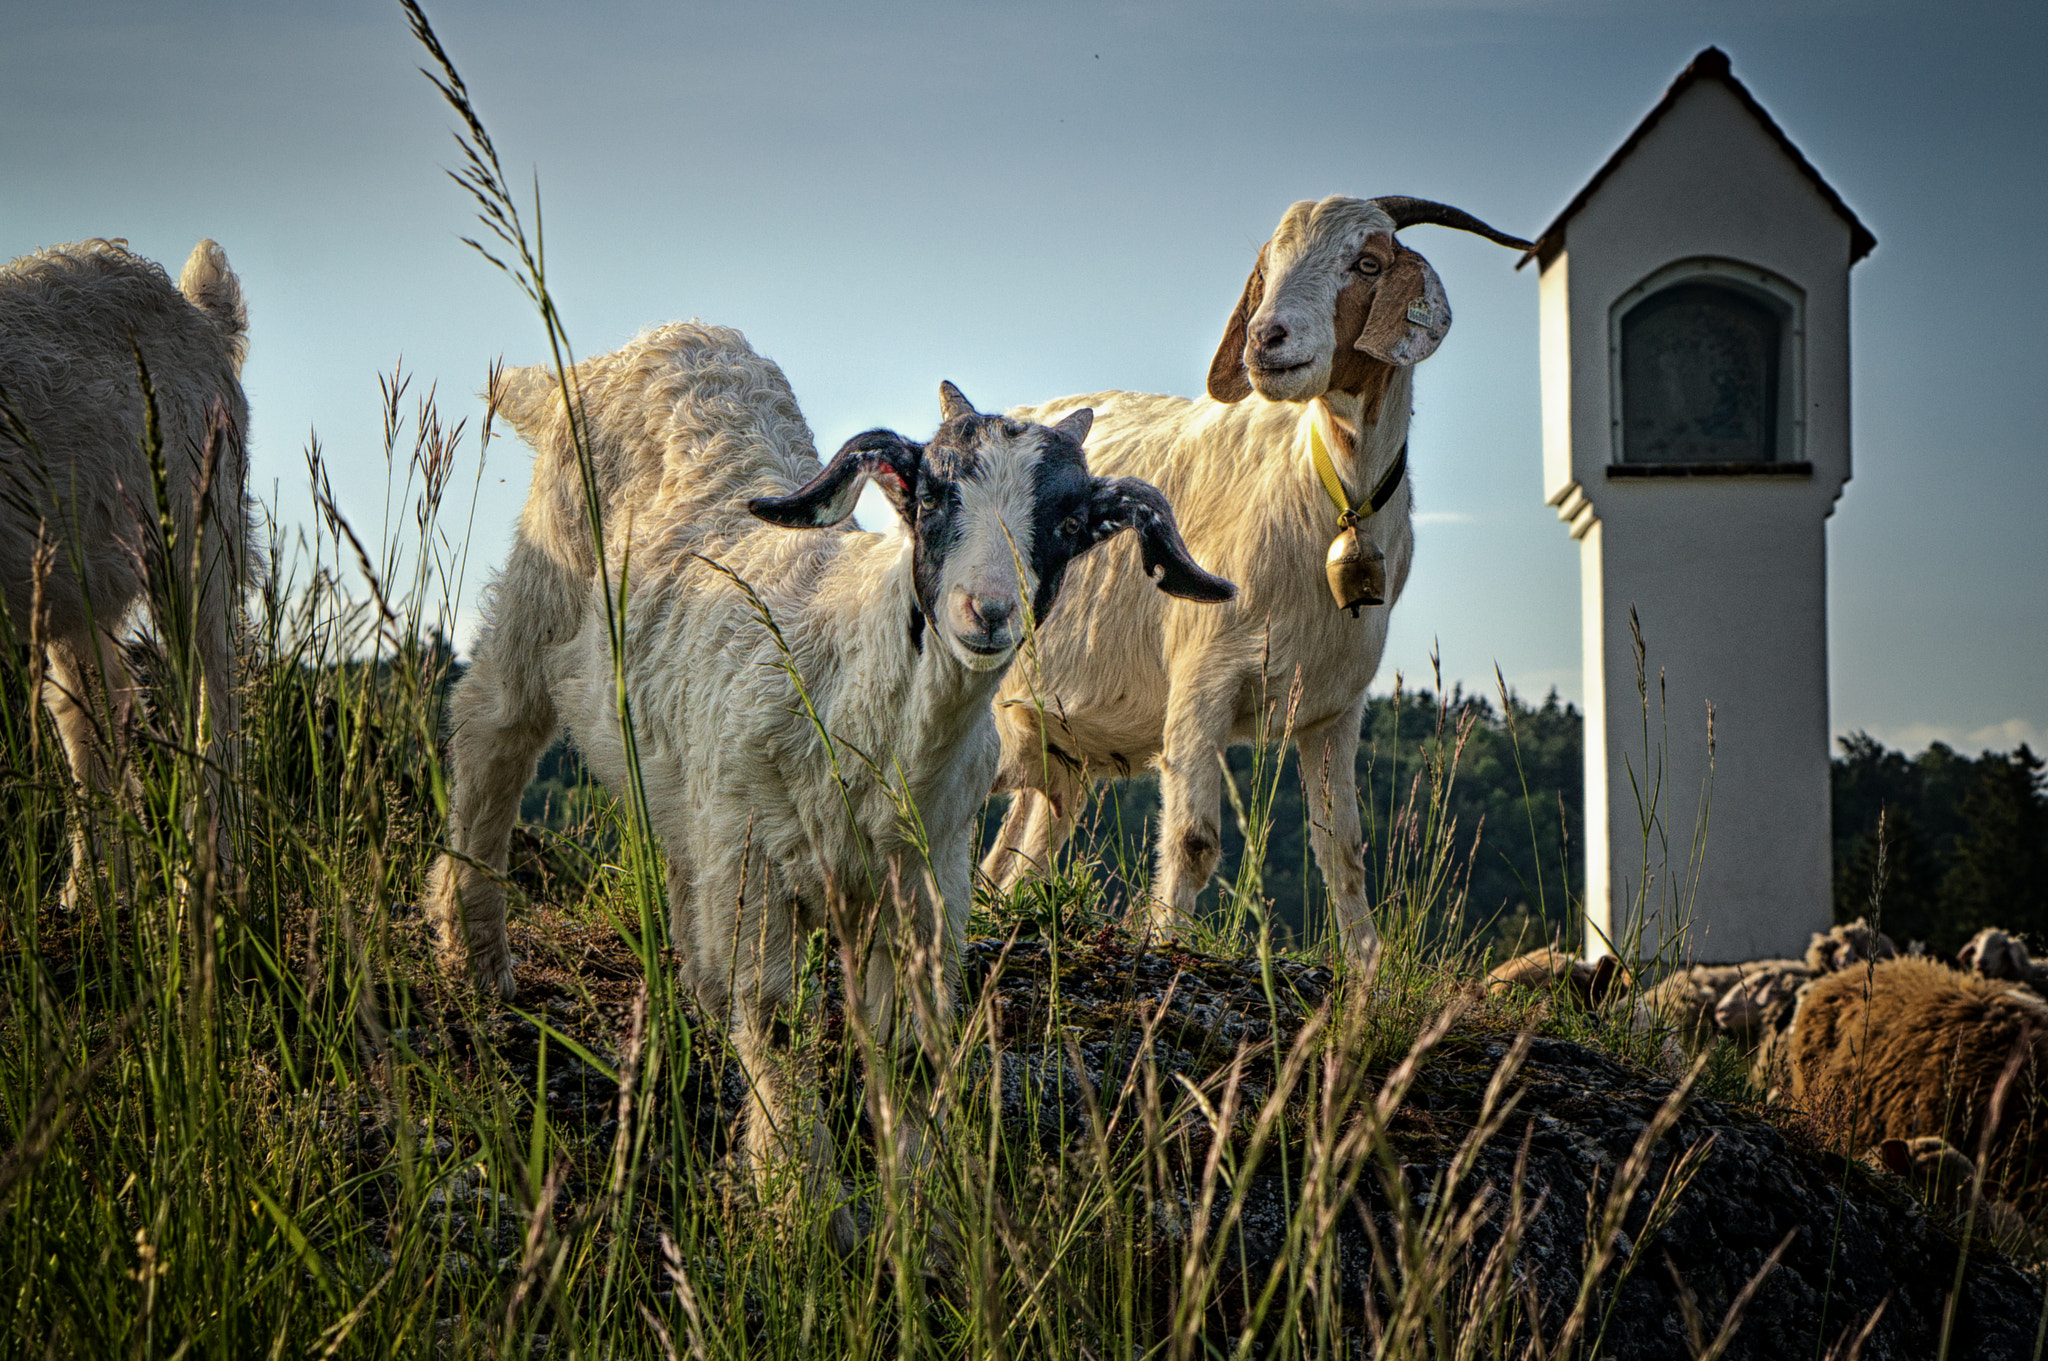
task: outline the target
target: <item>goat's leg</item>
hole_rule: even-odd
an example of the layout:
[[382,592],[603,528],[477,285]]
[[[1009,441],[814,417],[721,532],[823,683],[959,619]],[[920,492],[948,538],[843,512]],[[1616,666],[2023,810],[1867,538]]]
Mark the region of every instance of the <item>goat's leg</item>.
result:
[[[236,778],[240,770],[239,693],[236,681],[235,624],[243,579],[241,569],[245,546],[238,542],[231,550],[225,543],[218,547],[199,599],[196,640],[203,673],[210,768],[207,779],[208,801],[219,830],[216,859],[224,875],[234,865],[233,844],[240,831]],[[239,516],[232,519],[223,511],[207,529],[209,535],[241,534]],[[239,504],[240,480],[235,481],[232,495]],[[223,488],[218,495],[231,494]]]
[[702,1015],[711,1019],[729,1013],[735,963],[732,952],[741,904],[737,895],[709,911],[702,911],[696,897],[695,872],[684,835],[664,835],[662,841],[667,863],[666,879],[670,941],[682,961],[683,971]]
[[567,641],[567,624],[540,609],[532,577],[556,570],[522,540],[516,547],[499,587],[496,614],[478,640],[474,662],[449,695],[450,810],[447,849],[435,862],[428,888],[428,914],[436,929],[442,962],[451,972],[465,970],[476,984],[510,999],[515,989],[514,964],[505,930],[504,870],[522,793],[559,724],[546,679],[542,645]]
[[[861,975],[861,1007],[879,1056],[890,1055],[892,1073],[869,1072],[870,1117],[895,1154],[883,1167],[913,1192],[904,1201],[921,1199],[932,1154],[932,1132],[942,1118],[939,1078],[953,1050],[955,1002],[960,986],[960,954],[972,892],[970,867],[965,857],[946,857],[930,877],[915,871],[898,877],[899,893],[881,917],[894,928],[870,947]],[[934,1206],[929,1251],[933,1268],[942,1268],[953,1257],[955,1232],[947,1212]],[[916,887],[901,884],[914,874]]]
[[1153,896],[1148,905],[1148,926],[1161,933],[1170,933],[1194,917],[1198,896],[1213,874],[1220,856],[1221,756],[1227,747],[1244,685],[1236,672],[1198,657],[1176,668],[1171,680],[1162,749],[1158,762],[1162,806]]
[[62,896],[66,908],[76,908],[87,896],[96,865],[102,863],[117,891],[126,874],[118,825],[101,816],[101,799],[113,788],[110,772],[120,770],[125,782],[125,739],[134,701],[133,687],[118,641],[89,629],[84,635],[53,639],[46,647],[48,667],[41,693],[66,751],[78,796],[72,836],[72,868]]
[[841,1252],[853,1247],[858,1234],[835,1170],[835,1153],[818,1094],[814,1052],[792,1045],[799,1023],[809,1018],[787,1014],[794,992],[795,944],[791,914],[771,896],[766,907],[748,912],[741,922],[743,959],[733,1001],[731,1035],[748,1087],[743,1148],[748,1170],[764,1206],[777,1220],[789,1225],[821,1203],[832,1203],[831,1230]]
[[1047,857],[1039,841],[1045,834],[1044,815],[1050,808],[1049,802],[1035,787],[1016,788],[994,842],[986,848],[980,869],[997,891],[1007,894],[1043,865]]
[[984,856],[981,868],[997,889],[1006,894],[1031,877],[1045,872],[1072,835],[1090,783],[1085,775],[1058,761],[1051,763],[1040,784],[1018,788],[997,837]]
[[1356,774],[1357,755],[1364,697],[1331,721],[1297,731],[1296,740],[1311,843],[1329,895],[1334,923],[1348,957],[1369,976],[1378,963],[1380,941],[1366,893]]
[[1015,794],[994,843],[985,850],[980,870],[997,890],[1007,894],[1032,876],[1045,872],[1072,832],[1078,812],[1091,781],[1085,768],[1045,730],[1048,722],[1058,720],[1044,710],[1018,703],[998,704],[995,714],[1003,752],[994,793],[1012,790]]

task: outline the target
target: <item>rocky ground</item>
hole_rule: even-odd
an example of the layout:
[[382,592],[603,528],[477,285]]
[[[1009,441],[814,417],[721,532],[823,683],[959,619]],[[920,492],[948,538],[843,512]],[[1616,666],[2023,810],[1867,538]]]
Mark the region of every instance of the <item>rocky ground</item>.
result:
[[[1924,1209],[1902,1182],[1826,1151],[1816,1125],[1792,1112],[1703,1097],[1689,1101],[1654,1147],[1591,1315],[1602,1358],[1667,1358],[1687,1355],[1685,1317],[1693,1309],[1711,1335],[1730,1305],[1782,1244],[1783,1252],[1750,1301],[1728,1357],[1806,1357],[1875,1321],[1859,1355],[1869,1359],[1934,1357],[1951,1293],[1960,1278],[1949,1357],[2031,1358],[2044,1306],[2042,1282]],[[1106,930],[1085,941],[977,940],[967,947],[968,1000],[999,1039],[1002,1120],[1032,1135],[1050,1166],[1088,1144],[1091,1113],[1115,1130],[1133,1130],[1147,1062],[1169,1092],[1178,1076],[1213,1093],[1240,1054],[1241,1106],[1255,1111],[1274,1075],[1274,1058],[1328,1001],[1334,979],[1322,969],[1153,951]],[[1515,1077],[1518,1104],[1451,1194],[1462,1201],[1489,1192],[1494,1210],[1471,1247],[1476,1261],[1498,1238],[1519,1157],[1525,1159],[1518,1293],[1552,1338],[1572,1309],[1588,1252],[1589,1218],[1674,1086],[1669,1079],[1568,1038],[1538,1034]],[[1508,1007],[1469,991],[1463,1016],[1428,1057],[1389,1126],[1401,1186],[1425,1205],[1479,1117],[1489,1084],[1536,1009]],[[526,960],[518,1005],[604,1053],[619,1044],[638,974],[611,932],[564,919],[528,923],[515,943]],[[1250,1181],[1221,1298],[1244,1299],[1279,1261],[1293,1189],[1279,1157],[1268,1155]],[[1349,1309],[1370,1309],[1375,1243],[1392,1243],[1397,1227],[1389,1177],[1369,1174],[1336,1231],[1340,1284]],[[726,1148],[742,1092],[737,1072],[706,1030],[684,1094],[698,1148]],[[606,1079],[554,1046],[546,1089],[553,1119],[607,1140],[617,1094]],[[488,1038],[445,1024],[442,1042],[490,1054],[526,1092],[535,1089],[539,1030],[517,1018],[490,1021]],[[1196,1146],[1167,1172],[1181,1203],[1154,1216],[1157,1233],[1175,1241],[1191,1230],[1202,1151]],[[1644,1234],[1655,1195],[1678,1159],[1693,1177],[1663,1221]],[[1401,1055],[1391,1049],[1367,1061],[1369,1094]],[[481,1271],[509,1245],[485,1241],[468,1247]],[[451,1185],[450,1214],[486,1191]],[[826,1047],[839,1046],[836,1004],[828,1003]],[[858,1099],[842,1102],[841,1121],[858,1126]],[[1213,1318],[1219,1331],[1235,1331],[1227,1307]]]

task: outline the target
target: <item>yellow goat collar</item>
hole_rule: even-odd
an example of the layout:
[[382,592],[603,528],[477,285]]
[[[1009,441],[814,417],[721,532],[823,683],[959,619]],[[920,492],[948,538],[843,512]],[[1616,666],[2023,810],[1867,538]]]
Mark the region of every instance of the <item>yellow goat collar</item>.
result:
[[1358,518],[1378,512],[1391,499],[1404,477],[1407,469],[1408,451],[1405,440],[1395,459],[1363,502],[1354,503],[1348,497],[1320,432],[1320,423],[1311,416],[1310,425],[1312,460],[1331,502],[1339,514],[1340,523],[1354,523]]

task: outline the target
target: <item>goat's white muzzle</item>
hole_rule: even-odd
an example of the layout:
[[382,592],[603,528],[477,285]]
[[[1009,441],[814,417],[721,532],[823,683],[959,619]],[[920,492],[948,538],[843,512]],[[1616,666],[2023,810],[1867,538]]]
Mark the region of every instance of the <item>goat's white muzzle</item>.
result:
[[1322,394],[1327,389],[1332,368],[1335,338],[1330,305],[1313,305],[1311,300],[1288,296],[1275,299],[1262,306],[1248,324],[1243,358],[1248,379],[1259,395],[1273,401],[1302,401]]
[[983,671],[999,669],[1008,665],[1020,640],[1018,603],[1014,596],[1006,594],[976,595],[958,586],[947,592],[945,629],[957,658],[970,670]]

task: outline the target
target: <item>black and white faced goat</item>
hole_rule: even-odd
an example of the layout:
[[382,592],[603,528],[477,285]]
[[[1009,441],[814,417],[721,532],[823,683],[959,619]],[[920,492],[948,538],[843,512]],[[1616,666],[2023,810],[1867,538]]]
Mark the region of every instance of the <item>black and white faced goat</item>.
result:
[[[1081,450],[1091,416],[1080,410],[1051,426],[977,413],[951,384],[941,387],[943,424],[926,444],[880,429],[853,438],[822,469],[782,373],[733,331],[694,324],[667,326],[578,369],[611,556],[630,555],[622,666],[649,818],[667,856],[671,934],[705,1013],[727,1016],[751,1092],[745,1147],[755,1169],[802,1168],[788,1192],[835,1196],[832,1152],[821,1124],[798,1110],[787,1066],[776,1059],[802,941],[818,927],[834,928],[856,966],[848,985],[873,1036],[938,1047],[950,1022],[972,885],[972,835],[998,760],[991,700],[1034,615],[1052,614],[1069,562],[1124,529],[1133,530],[1158,589],[1192,600],[1226,601],[1235,590],[1188,557],[1166,498],[1138,479],[1092,477]],[[542,748],[566,724],[593,773],[617,792],[631,787],[603,602],[592,587],[588,529],[579,525],[577,470],[551,375],[531,369],[509,374],[497,403],[537,452],[534,483],[510,563],[494,587],[473,667],[452,692],[450,853],[437,864],[431,898],[446,960],[508,996],[516,983],[505,936],[502,873],[516,802]],[[900,533],[873,534],[846,524],[863,485],[877,484],[901,519]],[[909,1108],[898,1131],[914,1161],[923,1116]],[[854,1221],[842,1209],[834,1229],[849,1241]],[[909,1005],[912,1025],[891,1024],[898,1002]]]

